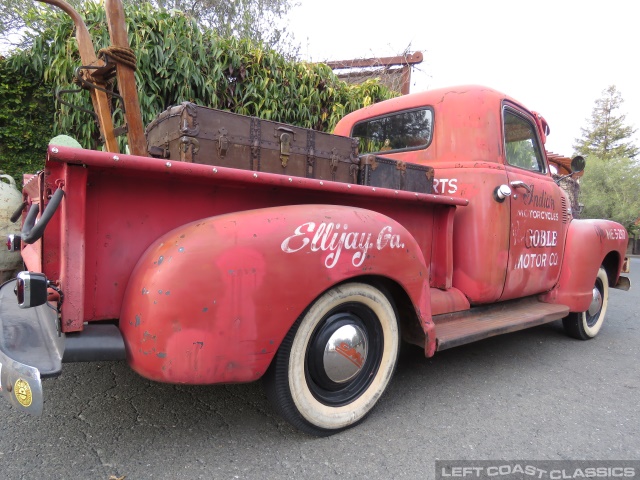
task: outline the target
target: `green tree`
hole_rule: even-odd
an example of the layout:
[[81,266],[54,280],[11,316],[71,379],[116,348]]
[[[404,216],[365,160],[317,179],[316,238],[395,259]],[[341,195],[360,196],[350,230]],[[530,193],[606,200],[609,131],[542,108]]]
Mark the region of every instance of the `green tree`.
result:
[[[180,11],[187,16],[196,20],[201,26],[214,30],[222,36],[244,38],[266,44],[289,56],[294,56],[299,49],[293,43],[286,28],[286,14],[297,4],[292,0],[122,0],[125,6],[134,5],[138,7],[148,4],[161,12]],[[0,48],[4,47],[4,51],[17,46],[23,48],[31,45],[34,35],[38,35],[49,26],[45,22],[49,17],[42,15],[42,11],[53,8],[33,0],[12,0],[0,2]],[[92,0],[65,0],[77,10],[81,11],[96,2]],[[23,30],[26,26],[33,34],[25,36],[16,35],[16,32]]]
[[623,157],[634,158],[640,150],[634,144],[631,138],[637,130],[625,124],[625,115],[618,112],[623,102],[622,96],[613,84],[602,91],[602,97],[597,100],[587,127],[581,129],[582,137],[575,140],[574,148],[577,153],[586,157],[590,155],[606,160]]
[[623,225],[630,233],[634,233],[638,230],[635,222],[640,214],[640,195],[638,195],[638,187],[640,183],[640,166],[630,158],[613,157],[607,159],[591,156],[588,160],[584,175],[580,181],[580,201],[584,206],[581,218],[603,218],[616,221]]
[[[234,36],[241,38],[245,38],[264,43],[284,53],[288,54],[297,52],[297,48],[293,48],[294,52],[291,52],[292,46],[284,21],[289,10],[296,5],[292,0],[155,0],[151,3],[164,10],[179,10],[194,18],[201,24],[216,31],[220,35],[225,37]],[[145,3],[138,0],[124,0],[130,2]]]

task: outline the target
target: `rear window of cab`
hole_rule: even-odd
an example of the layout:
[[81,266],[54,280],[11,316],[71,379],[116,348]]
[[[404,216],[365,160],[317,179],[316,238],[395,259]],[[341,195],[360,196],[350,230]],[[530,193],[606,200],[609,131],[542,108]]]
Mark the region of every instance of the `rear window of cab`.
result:
[[359,139],[359,154],[407,151],[427,148],[431,142],[433,135],[433,110],[427,107],[416,109],[406,110],[368,119],[354,124],[351,136]]

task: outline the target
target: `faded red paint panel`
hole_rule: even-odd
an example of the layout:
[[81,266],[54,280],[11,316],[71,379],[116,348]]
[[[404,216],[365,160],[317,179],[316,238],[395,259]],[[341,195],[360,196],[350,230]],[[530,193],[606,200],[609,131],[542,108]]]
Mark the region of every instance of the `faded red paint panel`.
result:
[[[65,196],[60,206],[49,223],[43,237],[32,245],[26,247],[22,255],[29,270],[44,272],[50,280],[59,281],[59,285],[65,294],[65,300],[62,304],[61,315],[61,328],[66,332],[82,330],[82,326],[85,319],[84,307],[85,277],[85,240],[86,230],[85,217],[87,170],[79,166],[64,163],[54,164],[47,162],[46,175],[38,177],[40,198],[29,197],[33,201],[42,204],[41,211],[46,207],[52,194],[60,187],[65,191]],[[34,194],[34,189],[26,189],[30,194]]]
[[[263,374],[285,335],[300,314],[323,292],[342,281],[363,275],[387,277],[398,283],[407,293],[418,311],[429,312],[429,268],[421,247],[404,226],[380,213],[351,207],[324,205],[297,205],[247,211],[213,217],[190,223],[167,234],[154,242],[141,258],[131,277],[120,317],[120,326],[126,341],[129,364],[141,375],[159,381],[179,383],[223,383],[255,380]],[[431,318],[427,312],[421,320],[428,330]]]
[[85,277],[85,249],[86,189],[87,169],[72,165],[65,165],[64,171],[64,187],[73,185],[73,188],[65,188],[65,198],[61,205],[60,214],[61,218],[60,229],[61,236],[60,285],[65,294],[65,300],[62,305],[62,329],[66,332],[81,330],[85,319],[84,307]]
[[529,186],[531,192],[519,187],[508,200],[511,208],[511,221],[508,264],[505,285],[501,300],[518,298],[550,290],[557,282],[560,274],[567,230],[569,226],[568,202],[563,198],[564,194],[549,176],[513,167],[507,167],[510,181],[522,181]]
[[593,286],[598,270],[606,256],[612,252],[617,258],[618,265],[616,271],[610,277],[614,286],[620,274],[626,253],[628,238],[626,230],[618,223],[605,220],[573,220],[569,225],[559,281],[553,290],[540,297],[545,301],[552,303],[565,304],[574,312],[586,311],[592,299]]
[[[452,285],[464,293],[473,305],[497,301],[502,294],[505,282],[509,253],[510,211],[509,203],[497,204],[492,195],[496,186],[508,183],[502,152],[502,102],[510,97],[491,89],[475,86],[462,86],[429,91],[386,101],[348,115],[337,124],[335,134],[350,135],[353,125],[363,119],[395,111],[423,106],[432,107],[434,113],[432,142],[426,149],[383,154],[389,158],[433,166],[435,170],[434,191],[444,197],[468,199],[468,207],[456,209],[453,225],[453,270]],[[438,280],[434,286],[449,287]]]
[[[224,168],[138,157],[86,150],[57,147],[58,153],[50,152],[45,179],[47,185],[53,186],[57,180],[64,179],[67,171],[85,172],[87,180],[67,181],[65,190],[86,190],[86,203],[63,201],[64,215],[61,208],[47,228],[44,239],[44,249],[37,248],[36,255],[45,255],[44,272],[52,279],[60,279],[60,251],[64,224],[84,218],[85,226],[74,225],[77,235],[70,233],[65,241],[80,243],[80,236],[84,235],[84,287],[81,293],[75,291],[65,297],[65,303],[78,306],[70,328],[77,328],[80,308],[86,321],[118,318],[129,278],[138,259],[152,242],[170,230],[186,223],[211,216],[270,206],[281,206],[293,203],[332,203],[375,209],[401,222],[421,244],[424,254],[431,251],[431,232],[425,231],[423,220],[433,205],[466,205],[466,200],[343,184]],[[67,262],[81,261],[72,254],[67,257]]]

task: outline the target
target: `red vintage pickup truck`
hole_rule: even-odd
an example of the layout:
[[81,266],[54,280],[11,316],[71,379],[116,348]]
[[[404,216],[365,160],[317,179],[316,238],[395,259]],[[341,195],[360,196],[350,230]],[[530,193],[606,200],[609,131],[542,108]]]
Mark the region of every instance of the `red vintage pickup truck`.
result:
[[[301,160],[306,173],[320,152],[316,134],[277,124],[280,147],[273,164],[281,173],[262,172],[256,142],[234,150],[258,157],[243,169],[215,164],[227,156],[236,133],[221,126],[215,135],[196,126],[193,115],[178,122],[170,111],[164,118],[180,123],[178,140],[199,156],[171,158],[171,148],[149,144],[148,149],[166,158],[148,158],[140,121],[132,70],[117,65],[118,82],[127,107],[129,145],[135,155],[118,154],[106,92],[94,88],[92,96],[108,152],[50,145],[44,170],[24,180],[23,203],[11,219],[23,223],[7,240],[8,248],[22,255],[26,269],[0,287],[0,394],[26,413],[40,414],[43,407],[42,378],[59,375],[63,362],[125,360],[138,374],[155,381],[185,384],[215,384],[263,380],[268,398],[285,419],[311,435],[327,435],[360,423],[372,409],[391,381],[401,340],[421,346],[428,358],[440,350],[561,319],[568,334],[582,340],[593,338],[602,328],[610,287],[628,289],[627,231],[614,221],[573,219],[570,201],[552,177],[544,144],[549,129],[543,118],[502,93],[478,86],[449,88],[404,96],[354,112],[338,122],[333,139],[323,137],[330,175],[342,168],[347,177],[315,178],[285,174]],[[61,0],[43,0],[64,9],[74,19],[81,55],[94,77],[111,67],[97,63],[87,30],[77,12]],[[117,0],[105,0],[113,43],[127,46],[122,6]],[[353,145],[358,137],[360,159],[352,154],[342,167],[332,143]],[[186,135],[198,133],[217,142],[217,149]],[[306,135],[308,151],[295,146],[296,136]],[[574,171],[583,170],[585,161],[579,156],[571,163]],[[383,169],[393,181],[376,184]],[[251,135],[260,129],[257,118],[252,120]]]
[[[44,170],[25,183],[21,252],[27,269],[0,289],[0,347],[1,391],[16,407],[38,414],[43,406],[41,378],[60,374],[62,362],[125,359],[139,375],[161,382],[196,384],[263,381],[276,410],[297,427],[314,435],[326,435],[359,423],[371,411],[393,376],[401,340],[422,346],[427,357],[450,347],[560,319],[571,337],[592,339],[602,327],[610,287],[628,289],[625,228],[608,220],[575,220],[565,193],[552,179],[543,145],[547,128],[542,119],[508,96],[487,88],[468,86],[417,93],[380,103],[345,116],[334,133],[360,138],[361,154],[374,153],[392,159],[435,167],[435,193],[429,194],[51,145]],[[19,234],[8,243],[17,248]]]

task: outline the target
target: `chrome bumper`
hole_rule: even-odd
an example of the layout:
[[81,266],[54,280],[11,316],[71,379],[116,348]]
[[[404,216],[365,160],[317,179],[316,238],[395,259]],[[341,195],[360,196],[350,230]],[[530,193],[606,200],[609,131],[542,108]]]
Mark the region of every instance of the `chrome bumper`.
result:
[[27,309],[19,309],[14,292],[15,280],[4,283],[0,288],[0,394],[8,399],[14,406],[23,411],[35,415],[41,415],[43,406],[42,378],[60,375],[62,368],[62,360],[65,344],[65,334],[59,335],[56,328],[57,316],[56,310],[47,304]]

